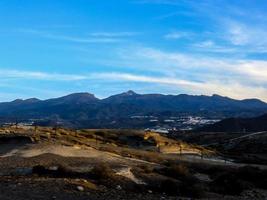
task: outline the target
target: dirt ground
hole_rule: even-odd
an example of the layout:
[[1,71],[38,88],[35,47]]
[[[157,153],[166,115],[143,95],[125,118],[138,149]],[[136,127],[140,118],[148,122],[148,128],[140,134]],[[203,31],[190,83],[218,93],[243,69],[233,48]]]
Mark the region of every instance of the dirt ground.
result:
[[[146,171],[150,171],[150,168],[163,168],[167,161],[177,162],[177,159],[183,160],[179,155],[165,154],[157,152],[143,150],[141,146],[125,146],[123,137],[120,142],[120,135],[111,130],[110,135],[98,139],[98,144],[90,138],[97,136],[83,134],[76,136],[75,133],[64,130],[59,134],[50,129],[43,129],[37,138],[24,134],[23,130],[18,134],[5,134],[0,141],[0,200],[49,200],[53,199],[66,200],[101,200],[112,199],[117,200],[166,199],[193,199],[182,197],[179,195],[168,195],[163,192],[159,192],[146,189],[147,180],[151,179],[152,183],[167,177],[153,172],[146,172],[147,174],[141,174],[142,170]],[[208,199],[267,199],[267,193],[263,190],[254,189],[243,192],[240,196],[228,196],[211,193],[207,193]],[[106,164],[111,168],[116,177],[115,179],[100,181],[93,179],[88,175],[95,167]],[[60,167],[64,167],[71,171],[70,175],[67,173],[63,175],[39,174],[34,172],[35,166],[41,166],[49,170],[52,174]],[[210,182],[211,180],[207,174],[198,174],[194,177],[203,182]],[[191,158],[184,160],[191,163],[198,162],[196,158],[193,162]],[[215,163],[228,166],[227,163],[223,163],[216,161],[212,161]],[[140,138],[135,135],[134,136],[139,142]],[[205,160],[204,163],[211,162],[211,160]],[[112,140],[109,138],[112,134]],[[141,141],[142,144],[147,144]]]

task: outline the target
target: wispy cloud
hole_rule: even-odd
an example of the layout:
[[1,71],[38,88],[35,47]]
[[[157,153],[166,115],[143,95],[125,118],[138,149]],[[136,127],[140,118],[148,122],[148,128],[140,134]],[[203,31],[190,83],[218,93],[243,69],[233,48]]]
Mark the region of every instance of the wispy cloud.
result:
[[267,101],[267,89],[263,87],[244,86],[237,82],[233,81],[226,83],[222,83],[218,81],[208,81],[202,82],[190,81],[176,78],[168,77],[156,77],[137,75],[121,73],[110,73],[106,74],[95,74],[94,76],[98,78],[102,78],[118,80],[130,81],[150,83],[159,84],[165,84],[176,87],[184,89],[193,94],[203,94],[207,95],[218,94],[226,96],[230,96],[230,97],[239,99],[250,98],[254,98],[256,97]]
[[5,78],[2,79],[22,79],[41,80],[62,81],[74,81],[83,80],[87,79],[87,77],[82,75],[68,74],[49,73],[43,72],[33,71],[29,71],[11,70],[2,70],[1,68],[0,73],[0,75]]
[[162,20],[168,19],[170,18],[182,16],[191,17],[196,16],[196,13],[195,13],[191,11],[187,11],[183,10],[183,11],[178,10],[180,11],[176,11],[163,14],[156,17],[153,19]]
[[[219,57],[200,54],[173,52],[164,51],[151,48],[140,47],[121,50],[118,58],[110,62],[111,66],[127,66],[128,70],[133,69],[136,71],[140,71],[141,74],[152,74],[156,75],[155,79],[145,79],[148,77],[140,77],[142,81],[148,80],[152,82],[156,80],[162,84],[166,84],[173,85],[177,84],[176,79],[186,81],[181,83],[195,83],[193,84],[187,84],[186,91],[191,91],[189,86],[193,87],[196,93],[216,93],[233,97],[239,98],[238,96],[253,98],[251,97],[264,98],[266,101],[267,77],[267,61],[254,59],[242,59],[234,57]],[[213,48],[214,44],[206,41],[201,47]],[[137,77],[128,76],[129,81]],[[176,84],[170,84],[169,80]]]
[[165,39],[172,40],[178,39],[191,37],[193,34],[188,32],[177,31],[173,31],[169,33],[168,33],[165,35],[164,36]]
[[[154,66],[159,66],[160,69],[164,70],[168,70],[174,73],[178,69],[183,69],[194,75],[194,74],[201,77],[200,73],[206,77],[205,74],[214,75],[216,79],[222,76],[220,75],[228,75],[232,78],[237,78],[245,75],[246,79],[250,79],[259,82],[263,82],[267,83],[267,72],[266,74],[267,66],[267,61],[255,60],[246,59],[226,58],[211,57],[207,56],[181,53],[177,52],[166,52],[154,49],[148,48],[140,48],[135,56],[139,57],[139,61],[141,59],[149,60]],[[133,56],[135,54],[130,54]],[[150,63],[146,61],[145,63]]]
[[[158,16],[158,19],[162,19],[175,20],[173,19],[168,19],[186,14],[193,16],[194,21],[188,19],[188,23],[196,22],[196,26],[209,24],[209,27],[204,27],[206,31],[210,31],[211,34],[207,35],[203,33],[196,32],[196,35],[199,35],[207,40],[223,40],[226,44],[223,46],[206,47],[207,50],[220,53],[229,51],[230,52],[236,51],[236,53],[240,52],[246,55],[253,53],[267,53],[267,41],[266,37],[267,31],[266,21],[267,17],[264,6],[255,6],[254,1],[249,1],[244,4],[239,4],[221,1],[204,0],[196,2],[197,1],[155,0],[140,0],[139,3],[148,4],[170,5],[172,9],[166,14]],[[170,34],[166,38],[173,39],[181,39],[181,35],[177,34]],[[200,43],[200,41],[195,37],[193,43]],[[200,19],[198,21],[194,19]]]
[[[20,79],[25,79],[49,81],[75,81],[75,82],[83,80],[84,81],[93,81],[105,80],[112,83],[121,81],[128,82],[132,82],[163,85],[167,85],[170,87],[176,87],[183,90],[193,94],[200,94],[211,95],[216,93],[221,95],[228,96],[239,99],[250,98],[254,98],[256,97],[267,101],[267,89],[262,86],[256,85],[243,84],[237,80],[230,80],[224,81],[219,78],[215,77],[210,79],[206,79],[201,81],[196,81],[170,76],[150,76],[137,74],[116,72],[104,73],[95,72],[81,75],[77,74],[66,74],[38,72],[27,71],[1,70],[0,74],[6,74],[6,78],[13,79],[15,78]],[[253,74],[259,76],[261,76],[254,71],[247,70],[247,74]],[[247,69],[250,69],[248,66]]]
[[112,37],[110,38],[116,37],[114,38],[119,37],[127,37],[139,35],[142,33],[139,32],[96,32],[88,34],[91,36],[98,37]]
[[255,51],[265,50],[267,53],[267,40],[266,36],[267,32],[267,27],[261,26],[254,27],[256,26],[249,24],[244,24],[244,23],[232,20],[225,20],[225,36],[224,34],[225,39],[232,43],[233,45],[242,46],[246,46],[251,49]]
[[114,33],[104,33],[106,32],[93,33],[89,34],[89,37],[81,37],[65,35],[48,32],[30,29],[19,29],[19,32],[26,34],[30,34],[35,35],[40,37],[49,39],[66,41],[78,43],[116,43],[124,41],[123,35],[124,36],[128,36],[133,35],[135,34],[130,32]]
[[230,53],[239,51],[236,47],[230,46],[224,46],[216,44],[214,41],[210,40],[207,40],[192,44],[192,46],[193,48],[198,50],[202,52],[207,52],[224,53]]

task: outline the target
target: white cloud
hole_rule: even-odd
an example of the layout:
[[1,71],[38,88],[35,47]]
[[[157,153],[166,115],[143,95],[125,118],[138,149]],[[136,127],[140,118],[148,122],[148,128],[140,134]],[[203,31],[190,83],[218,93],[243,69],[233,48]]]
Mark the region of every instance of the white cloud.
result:
[[[248,79],[259,82],[263,82],[267,83],[267,72],[266,74],[267,66],[267,61],[255,60],[237,59],[212,57],[200,55],[188,54],[184,54],[175,52],[173,53],[165,52],[149,48],[142,48],[137,50],[138,54],[129,54],[130,56],[137,56],[133,59],[140,60],[147,60],[151,62],[154,66],[158,66],[162,71],[169,70],[175,73],[176,69],[182,69],[186,70],[193,75],[196,73],[196,69],[201,71],[206,78],[205,73],[213,75],[217,78],[223,75],[230,75],[234,76],[228,78],[236,78],[239,76],[245,76],[246,79]],[[150,63],[146,61],[145,63]],[[225,76],[222,77],[225,78]]]
[[229,38],[227,39],[231,40],[229,41],[235,45],[247,45],[250,41],[251,37],[249,33],[247,32],[245,27],[240,25],[241,24],[233,23],[229,23],[228,31],[229,33]]
[[28,71],[10,70],[0,70],[0,75],[5,78],[2,79],[23,79],[42,80],[63,81],[75,81],[87,79],[87,77],[82,75],[68,74],[49,73],[33,71]]
[[213,41],[209,40],[205,41],[204,41],[200,43],[197,45],[195,45],[203,48],[211,48],[215,46],[215,43]]
[[[111,34],[112,33],[92,33],[96,35],[92,35],[89,37],[81,37],[64,35],[47,32],[37,30],[27,29],[20,29],[19,31],[23,33],[36,35],[40,37],[56,40],[60,40],[72,42],[81,43],[113,43],[122,42],[123,40],[124,39],[117,37],[119,36],[119,32],[115,38],[115,33]],[[123,33],[124,35],[127,33]]]
[[96,32],[88,34],[91,36],[98,37],[112,37],[110,38],[114,37],[116,38],[117,37],[126,37],[135,36],[141,34],[138,32]]
[[267,89],[262,87],[255,87],[246,85],[242,85],[234,80],[229,82],[223,82],[213,80],[213,81],[198,82],[169,77],[153,77],[149,76],[137,75],[125,73],[106,73],[102,74],[94,74],[93,77],[103,79],[101,78],[112,80],[112,79],[117,81],[119,80],[139,82],[159,84],[169,85],[181,89],[186,89],[189,93],[194,94],[202,94],[206,95],[219,94],[225,96],[227,96],[238,99],[253,98],[257,97],[263,100],[267,101]]
[[244,51],[251,52],[256,52],[260,53],[263,52],[267,52],[267,40],[266,36],[267,32],[267,28],[265,25],[257,24],[242,23],[242,22],[231,20],[223,20],[223,24],[224,30],[223,38],[231,43],[231,44],[242,47],[246,47],[247,48],[242,50]]
[[195,43],[191,46],[195,49],[193,50],[198,50],[202,52],[206,52],[219,53],[230,53],[239,51],[237,49],[232,47],[219,45],[214,42],[215,41],[209,40],[205,40],[207,41],[197,42],[199,43]]
[[[121,50],[118,59],[109,64],[113,66],[127,66],[128,70],[133,69],[139,71],[143,74],[157,74],[158,76],[162,76],[169,80],[172,78],[192,82],[192,80],[197,80],[197,85],[203,85],[198,89],[204,93],[216,93],[233,97],[246,97],[253,98],[251,97],[264,98],[266,101],[267,75],[267,61],[262,60],[227,58],[198,54],[162,51],[157,49],[149,48],[140,47],[136,48],[132,48]],[[214,45],[211,43],[206,43],[205,46],[209,46]],[[195,84],[190,86],[197,88]],[[186,91],[190,91],[189,86]]]
[[250,79],[256,83],[254,84],[267,83],[267,61],[257,61],[253,60],[251,61],[240,61],[239,65],[235,66],[237,67],[233,69],[233,71],[244,75],[245,78],[249,80]]
[[184,32],[175,31],[171,32],[165,35],[164,36],[165,39],[177,39],[190,37],[192,34],[190,33]]
[[239,99],[250,98],[259,98],[263,100],[267,101],[267,89],[261,86],[256,86],[247,84],[243,84],[236,80],[222,80],[214,78],[200,81],[195,81],[184,79],[178,77],[166,76],[150,76],[128,73],[110,72],[112,73],[90,73],[82,75],[76,74],[66,74],[37,72],[27,71],[1,70],[0,73],[1,75],[5,74],[5,77],[10,79],[14,78],[21,79],[28,79],[48,81],[73,81],[77,82],[82,80],[93,81],[99,81],[104,80],[107,82],[118,82],[122,81],[129,82],[138,82],[143,83],[163,85],[167,85],[170,87],[176,87],[177,89],[184,90],[191,94],[202,94],[207,95],[218,94],[235,98]]

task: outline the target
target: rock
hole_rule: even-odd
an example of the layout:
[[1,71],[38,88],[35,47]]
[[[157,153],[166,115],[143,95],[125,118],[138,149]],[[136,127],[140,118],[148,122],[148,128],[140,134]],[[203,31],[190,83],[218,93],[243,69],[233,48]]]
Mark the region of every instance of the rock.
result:
[[148,190],[148,193],[152,194],[153,192],[150,190]]
[[50,166],[48,169],[52,171],[56,171],[60,168],[57,166]]
[[81,192],[85,191],[84,190],[84,187],[82,186],[77,186],[77,190]]
[[117,185],[116,188],[117,190],[121,190],[123,188],[119,185]]

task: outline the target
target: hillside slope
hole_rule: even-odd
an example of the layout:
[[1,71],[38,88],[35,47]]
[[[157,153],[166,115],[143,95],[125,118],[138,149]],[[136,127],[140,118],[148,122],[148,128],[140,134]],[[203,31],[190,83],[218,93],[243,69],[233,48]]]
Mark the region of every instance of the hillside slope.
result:
[[267,131],[267,114],[261,116],[253,118],[231,118],[223,120],[217,123],[200,128],[199,131],[214,132],[250,132]]

